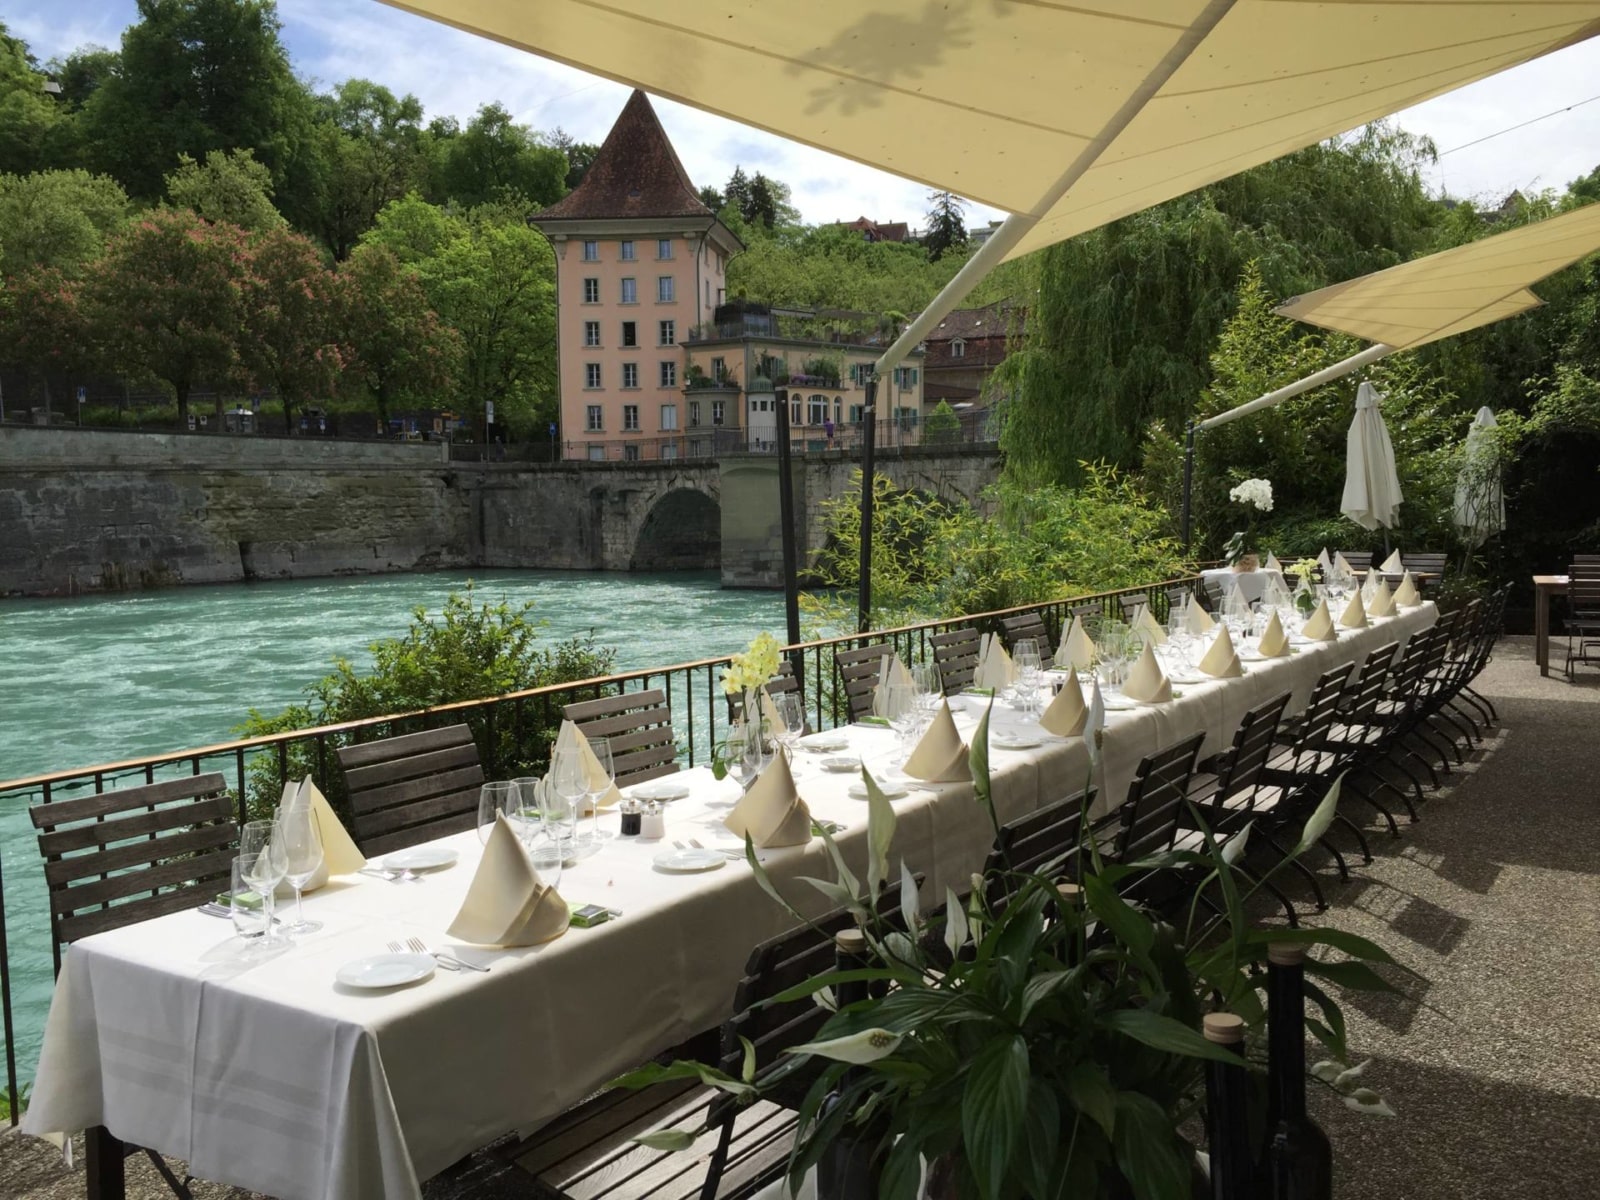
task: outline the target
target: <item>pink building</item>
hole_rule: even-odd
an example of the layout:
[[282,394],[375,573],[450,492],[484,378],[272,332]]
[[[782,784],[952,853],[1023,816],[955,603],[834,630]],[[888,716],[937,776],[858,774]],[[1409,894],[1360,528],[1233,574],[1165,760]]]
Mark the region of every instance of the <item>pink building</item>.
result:
[[643,91],[634,91],[577,189],[531,219],[553,243],[557,267],[560,434],[565,457],[591,459],[671,458],[681,454],[685,418],[682,344],[693,329],[712,320],[714,309],[724,301],[727,262],[743,244],[700,200]]

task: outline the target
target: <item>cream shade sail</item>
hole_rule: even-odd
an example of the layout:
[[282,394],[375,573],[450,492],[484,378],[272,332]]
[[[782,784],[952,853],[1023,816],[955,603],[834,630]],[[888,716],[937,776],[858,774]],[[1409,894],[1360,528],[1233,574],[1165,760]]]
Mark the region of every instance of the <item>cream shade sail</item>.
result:
[[1600,204],[1595,204],[1294,298],[1276,309],[1280,315],[1386,344],[1396,350],[1412,348],[1498,321],[1535,307],[1542,303],[1528,286],[1600,249]]
[[801,5],[770,0],[711,6],[703,0],[384,0],[413,12],[1027,217],[991,253],[1013,257],[1078,234],[1272,158],[1593,35],[1600,27],[1600,0],[1344,0],[1334,3],[1284,0],[809,0]]

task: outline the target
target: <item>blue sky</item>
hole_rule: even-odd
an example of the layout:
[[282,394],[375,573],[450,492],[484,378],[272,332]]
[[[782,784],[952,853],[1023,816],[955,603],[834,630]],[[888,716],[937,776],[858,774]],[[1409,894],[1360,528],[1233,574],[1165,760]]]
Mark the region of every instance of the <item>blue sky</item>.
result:
[[[356,74],[421,98],[430,116],[449,113],[465,120],[482,104],[499,99],[520,121],[545,130],[559,125],[581,140],[600,141],[627,97],[623,86],[401,12],[372,0],[278,0],[284,38],[299,74],[324,86]],[[1432,136],[1442,152],[1572,104],[1580,108],[1442,157],[1428,178],[1435,190],[1497,202],[1509,191],[1559,187],[1600,164],[1600,98],[1600,77],[1600,38],[1403,112],[1398,119],[1413,132]],[[667,101],[655,105],[694,182],[721,185],[737,163],[788,182],[805,220],[817,222],[867,217],[920,224],[927,207],[924,186]],[[133,0],[0,0],[0,18],[44,60],[89,42],[114,47],[136,11]],[[999,215],[974,204],[968,223]]]

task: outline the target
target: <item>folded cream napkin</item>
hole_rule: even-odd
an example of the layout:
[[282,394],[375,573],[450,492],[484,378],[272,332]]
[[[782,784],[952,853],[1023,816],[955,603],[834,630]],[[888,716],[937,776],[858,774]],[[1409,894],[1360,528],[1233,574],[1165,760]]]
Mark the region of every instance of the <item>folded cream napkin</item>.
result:
[[1348,578],[1353,578],[1355,573],[1347,560],[1345,560],[1341,552],[1335,552],[1334,567],[1337,573],[1343,577]]
[[1258,652],[1265,658],[1286,657],[1290,651],[1288,640],[1277,613],[1273,612],[1258,644]]
[[1395,615],[1395,599],[1389,588],[1386,580],[1380,578],[1378,585],[1367,607],[1368,615],[1374,617],[1390,617]]
[[1214,626],[1214,621],[1199,603],[1191,598],[1187,608],[1185,622],[1187,630],[1193,635],[1201,635],[1210,631]]
[[1235,581],[1232,585],[1226,588],[1222,608],[1223,615],[1229,618],[1245,621],[1249,619],[1251,611],[1250,603],[1243,594],[1242,587]]
[[972,779],[967,746],[963,743],[956,728],[947,703],[941,701],[935,712],[933,720],[904,765],[903,771],[906,775],[932,782],[956,782]]
[[1340,625],[1347,628],[1366,628],[1369,624],[1360,593],[1357,591],[1352,593],[1340,619]]
[[1218,629],[1217,636],[1199,664],[1199,670],[1208,675],[1217,678],[1230,678],[1242,676],[1245,672],[1234,648],[1228,627],[1224,625]]
[[992,689],[997,693],[1013,684],[1015,677],[1015,667],[1000,638],[990,635],[984,644],[973,680],[973,687]]
[[1415,607],[1421,604],[1421,598],[1410,572],[1406,571],[1399,586],[1396,590],[1394,600],[1396,605],[1406,607]]
[[504,814],[498,814],[464,901],[447,931],[450,936],[472,944],[507,946],[529,946],[549,941],[567,931],[570,915],[568,905],[555,888],[544,884]]
[[1269,551],[1266,558],[1265,565],[1265,570],[1273,572],[1282,573],[1282,566],[1273,553]]
[[1377,571],[1369,571],[1359,591],[1364,604],[1369,604],[1375,593],[1381,577]]
[[891,686],[913,686],[913,681],[909,671],[896,654],[886,653],[882,657],[878,679],[873,691],[873,712],[875,716],[888,717],[887,689]]
[[1164,703],[1172,699],[1172,689],[1170,681],[1165,675],[1156,661],[1152,645],[1146,641],[1143,650],[1122,687],[1123,694],[1131,699],[1148,703]]
[[622,795],[598,760],[589,744],[588,740],[571,720],[563,720],[556,742],[552,749],[552,763],[557,754],[576,746],[583,760],[588,790],[592,792],[605,788],[597,803],[598,807],[605,808],[622,802]]
[[780,737],[787,733],[787,726],[766,686],[759,688],[760,694],[759,702],[764,723],[768,731],[775,737]]
[[1268,574],[1263,590],[1261,605],[1263,609],[1273,609],[1289,604],[1289,598],[1285,584],[1281,576],[1274,574]]
[[1319,553],[1316,560],[1318,565],[1324,573],[1324,577],[1333,571],[1333,563],[1325,546]]
[[1088,714],[1077,673],[1069,672],[1062,687],[1040,717],[1040,725],[1048,732],[1061,737],[1077,736],[1083,733]]
[[1094,644],[1087,634],[1079,617],[1075,614],[1064,632],[1055,659],[1056,666],[1065,669],[1069,667],[1077,671],[1088,671],[1093,667],[1095,652]]
[[1401,573],[1404,569],[1400,553],[1397,548],[1388,557],[1379,568],[1382,573],[1389,574]]
[[296,807],[309,807],[323,848],[323,859],[316,871],[303,885],[302,892],[311,892],[323,887],[333,875],[353,874],[365,867],[366,861],[326,799],[308,775],[298,784],[291,781],[285,784],[280,800],[280,809],[285,810]]
[[811,838],[811,815],[807,806],[798,794],[786,755],[778,753],[724,820],[725,826],[737,836],[749,836],[757,847],[772,848],[806,844]]
[[1318,600],[1317,607],[1302,629],[1302,636],[1311,641],[1336,641],[1337,633],[1325,598]]
[[1140,606],[1133,622],[1134,628],[1145,632],[1156,645],[1164,645],[1167,641],[1167,636],[1160,623],[1154,617],[1147,604]]

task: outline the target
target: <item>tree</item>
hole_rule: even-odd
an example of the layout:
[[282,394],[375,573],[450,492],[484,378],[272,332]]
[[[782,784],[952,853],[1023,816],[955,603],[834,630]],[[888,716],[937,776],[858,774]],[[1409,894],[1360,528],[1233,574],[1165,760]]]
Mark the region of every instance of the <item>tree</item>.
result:
[[84,301],[88,325],[115,368],[136,377],[158,380],[172,389],[181,419],[188,416],[190,394],[197,384],[207,382],[219,387],[241,380],[239,345],[245,335],[244,277],[251,255],[246,231],[225,223],[209,223],[185,209],[157,208],[110,240],[105,254],[85,276]]
[[200,157],[213,150],[251,149],[281,187],[307,131],[309,96],[293,74],[279,35],[280,25],[274,0],[138,0],[139,20],[124,32],[118,68],[90,95],[82,114],[93,162],[119,179],[133,196],[152,200],[162,195],[163,175],[177,165],[180,153]]
[[62,108],[44,89],[46,81],[24,42],[11,36],[0,22],[0,166],[20,174],[56,166],[54,153],[64,121]]
[[444,142],[440,199],[450,199],[466,208],[493,202],[519,202],[544,207],[564,195],[569,162],[561,150],[543,143],[529,127],[514,124],[508,111],[498,103],[484,105],[459,135]]
[[210,222],[227,222],[255,232],[284,228],[285,220],[272,203],[273,181],[267,168],[255,160],[250,148],[236,151],[210,151],[201,165],[187,154],[180,155],[178,168],[165,176],[167,194],[174,205],[187,208]]
[[258,386],[265,385],[274,390],[282,407],[287,431],[294,431],[294,411],[328,395],[338,381],[345,353],[337,338],[339,326],[335,280],[308,239],[280,225],[257,236],[250,246],[250,269],[241,286],[245,334],[240,343],[241,367]]
[[128,199],[115,181],[80,170],[40,172],[24,176],[0,174],[0,274],[17,275],[32,267],[50,267],[72,276],[102,251],[106,237],[120,226],[127,216]]
[[99,88],[115,73],[120,63],[120,56],[117,51],[93,45],[76,49],[64,59],[52,60],[48,67],[49,75],[61,86],[60,101],[75,111],[82,108]]
[[601,148],[597,144],[577,142],[559,126],[550,134],[550,145],[564,153],[569,163],[564,185],[568,191],[576,189]]
[[751,181],[749,193],[749,201],[742,214],[747,223],[761,226],[769,230],[773,228],[777,220],[777,199],[772,186],[765,176],[758,172]]
[[313,133],[316,155],[314,178],[298,214],[303,226],[320,237],[337,261],[345,259],[385,205],[426,184],[428,172],[428,138],[422,126],[423,108],[415,96],[396,97],[389,89],[364,79],[347,80],[332,93],[319,99],[320,118]]
[[700,187],[697,194],[700,200],[714,213],[720,212],[727,202],[724,194],[713,186],[708,185]]
[[922,442],[927,445],[950,444],[959,440],[961,431],[960,419],[946,400],[941,400],[928,416],[924,424]]
[[927,215],[928,227],[923,239],[923,245],[930,261],[937,261],[951,251],[964,249],[967,243],[967,234],[963,214],[965,202],[948,191],[929,193],[928,198],[932,206]]
[[32,399],[41,401],[47,413],[51,407],[50,374],[84,370],[94,366],[92,340],[85,321],[79,286],[68,274],[55,266],[37,266],[5,279],[0,295],[0,359],[25,370]]
[[742,220],[748,221],[747,213],[751,202],[751,182],[743,171],[741,166],[737,165],[723,191],[726,206],[730,207],[739,214]]
[[421,402],[453,392],[462,351],[461,337],[438,318],[416,274],[402,266],[392,249],[380,243],[358,247],[339,269],[342,341],[350,355],[345,371],[346,380],[367,390],[374,402],[380,429],[386,431],[392,404],[407,401]]

